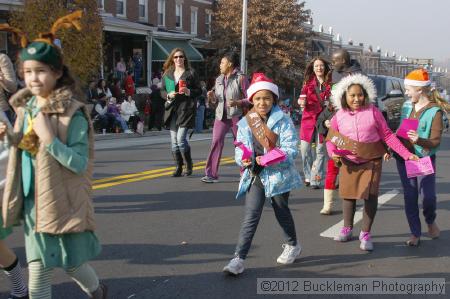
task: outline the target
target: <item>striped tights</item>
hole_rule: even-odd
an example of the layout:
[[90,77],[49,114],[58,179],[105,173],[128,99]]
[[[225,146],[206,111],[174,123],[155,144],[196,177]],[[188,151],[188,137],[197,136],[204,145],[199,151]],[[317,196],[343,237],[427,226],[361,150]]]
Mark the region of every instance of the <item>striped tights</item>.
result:
[[22,269],[19,262],[17,256],[13,263],[9,266],[4,268],[3,269],[5,273],[10,280],[12,288],[11,287],[12,290],[11,295],[17,297],[24,297],[28,294],[28,290],[24,279],[22,273]]
[[[31,299],[51,299],[51,283],[53,271],[53,268],[45,268],[41,261],[37,260],[29,263],[29,294]],[[88,294],[90,294],[99,288],[99,280],[94,270],[89,264],[85,263],[80,266],[75,268],[65,269],[65,272],[80,286],[82,290]]]

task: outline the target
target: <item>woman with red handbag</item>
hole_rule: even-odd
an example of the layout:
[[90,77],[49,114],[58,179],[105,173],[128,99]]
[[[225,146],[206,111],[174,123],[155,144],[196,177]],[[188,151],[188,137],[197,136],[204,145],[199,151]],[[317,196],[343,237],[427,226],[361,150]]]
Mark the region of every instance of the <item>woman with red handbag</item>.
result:
[[322,179],[324,175],[324,166],[325,156],[323,136],[318,133],[316,127],[317,118],[323,110],[325,101],[330,97],[331,70],[330,65],[325,59],[316,56],[308,65],[305,72],[305,81],[298,102],[303,111],[300,127],[300,148],[302,159],[302,167],[305,184],[315,189],[319,189],[322,183]]

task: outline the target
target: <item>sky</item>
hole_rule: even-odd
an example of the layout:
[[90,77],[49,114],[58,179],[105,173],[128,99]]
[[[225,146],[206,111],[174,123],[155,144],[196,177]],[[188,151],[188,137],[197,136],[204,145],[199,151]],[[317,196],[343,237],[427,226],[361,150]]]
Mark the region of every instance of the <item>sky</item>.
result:
[[433,58],[441,65],[450,66],[450,0],[305,0],[305,8],[311,10],[316,31],[319,25],[323,24],[325,32],[331,25],[335,34],[340,33],[345,44],[351,38],[355,44],[362,42],[365,46],[372,45],[374,49],[380,45],[383,54],[387,51],[394,52],[399,55],[417,58]]

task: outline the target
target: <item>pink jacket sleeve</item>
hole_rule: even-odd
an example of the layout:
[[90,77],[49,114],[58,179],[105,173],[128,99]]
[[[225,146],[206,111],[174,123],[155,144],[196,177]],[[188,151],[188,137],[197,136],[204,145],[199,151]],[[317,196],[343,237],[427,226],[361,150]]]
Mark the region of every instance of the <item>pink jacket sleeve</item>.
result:
[[[327,141],[326,144],[327,150],[329,157],[332,157],[333,152],[338,148],[335,145],[329,141]],[[336,131],[338,131],[338,126],[336,118],[336,113],[332,118],[330,122],[330,128],[331,128]]]
[[377,108],[373,107],[374,115],[378,128],[378,131],[380,136],[390,148],[400,155],[404,160],[408,160],[408,158],[412,155],[409,151],[389,128],[387,124],[385,119],[382,114]]

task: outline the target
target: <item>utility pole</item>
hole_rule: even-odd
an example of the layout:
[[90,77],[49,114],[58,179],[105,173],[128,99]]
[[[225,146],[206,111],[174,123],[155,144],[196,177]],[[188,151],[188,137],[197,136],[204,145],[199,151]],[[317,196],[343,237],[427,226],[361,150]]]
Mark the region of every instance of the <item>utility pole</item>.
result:
[[247,18],[247,6],[248,2],[247,0],[243,0],[242,22],[242,31],[241,50],[241,63],[240,61],[241,71],[246,74],[246,48]]

